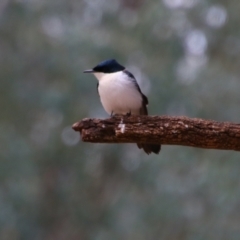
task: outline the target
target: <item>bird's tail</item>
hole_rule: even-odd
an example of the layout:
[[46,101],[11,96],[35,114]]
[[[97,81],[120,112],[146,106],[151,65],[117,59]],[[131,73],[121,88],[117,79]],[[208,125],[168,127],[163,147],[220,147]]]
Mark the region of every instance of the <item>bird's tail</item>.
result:
[[[147,154],[156,153],[154,154],[159,154],[159,153],[161,149],[161,145],[159,144],[147,144],[137,143],[138,148],[143,149]],[[148,101],[147,97],[143,94],[142,95],[143,99],[143,103],[141,108],[140,111],[140,115],[148,115],[148,112],[147,107]]]
[[152,152],[156,154],[160,154],[159,153],[161,149],[161,145],[155,144],[145,144],[137,143],[138,148],[143,149],[147,154],[151,154]]

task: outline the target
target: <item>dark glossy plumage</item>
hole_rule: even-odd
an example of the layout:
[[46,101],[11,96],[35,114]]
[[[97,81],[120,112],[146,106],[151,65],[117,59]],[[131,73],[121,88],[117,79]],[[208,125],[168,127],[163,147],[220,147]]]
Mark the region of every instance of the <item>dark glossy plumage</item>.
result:
[[120,71],[122,71],[126,68],[124,67],[118,63],[115,59],[110,59],[105,61],[104,61],[100,63],[96,66],[93,69],[93,71],[97,72],[108,73],[112,73]]

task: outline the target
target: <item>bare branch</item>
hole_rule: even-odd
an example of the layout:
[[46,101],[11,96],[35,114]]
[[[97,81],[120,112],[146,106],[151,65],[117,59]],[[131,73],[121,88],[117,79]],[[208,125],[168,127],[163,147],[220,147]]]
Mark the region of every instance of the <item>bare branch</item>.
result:
[[240,124],[236,124],[227,122],[219,122],[194,118],[161,116],[133,116],[129,117],[125,116],[115,116],[108,119],[85,119],[73,125],[73,130],[81,132],[82,140],[86,142],[103,143],[147,143],[167,145],[179,145],[188,146],[211,149],[220,149],[240,151]]

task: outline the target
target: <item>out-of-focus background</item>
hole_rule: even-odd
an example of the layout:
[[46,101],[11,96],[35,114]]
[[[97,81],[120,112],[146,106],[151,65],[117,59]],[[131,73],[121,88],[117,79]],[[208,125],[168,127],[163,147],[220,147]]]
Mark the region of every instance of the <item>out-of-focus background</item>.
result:
[[93,1],[73,0],[0,0],[0,210],[0,240],[74,240],[78,239],[103,240],[121,239],[204,240],[238,240],[240,235],[240,156],[239,152],[210,150],[171,146],[162,146],[161,154],[148,156],[133,144],[93,144],[81,142],[80,136],[71,129],[72,124],[86,117],[107,118],[99,100],[96,88],[97,80],[91,75],[83,75],[83,71],[108,58],[115,58],[135,75],[143,91],[149,98],[149,112],[154,115],[170,115],[194,117],[223,121],[240,122],[240,34],[239,1],[181,0],[97,0]]

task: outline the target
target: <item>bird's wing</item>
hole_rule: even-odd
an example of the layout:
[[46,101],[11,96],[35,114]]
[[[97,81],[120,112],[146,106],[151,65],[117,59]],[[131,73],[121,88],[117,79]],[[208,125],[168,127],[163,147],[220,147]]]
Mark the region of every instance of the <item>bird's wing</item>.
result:
[[143,101],[145,105],[148,105],[148,99],[142,92]]
[[133,74],[125,69],[124,71],[133,82],[135,86],[141,95],[142,97],[142,106],[140,110],[140,115],[148,115],[147,104],[148,106],[148,99],[142,92]]
[[148,99],[142,92],[133,74],[127,70],[125,68],[124,73],[128,75],[128,76],[133,82],[135,86],[142,96],[143,102],[144,105],[148,105]]

